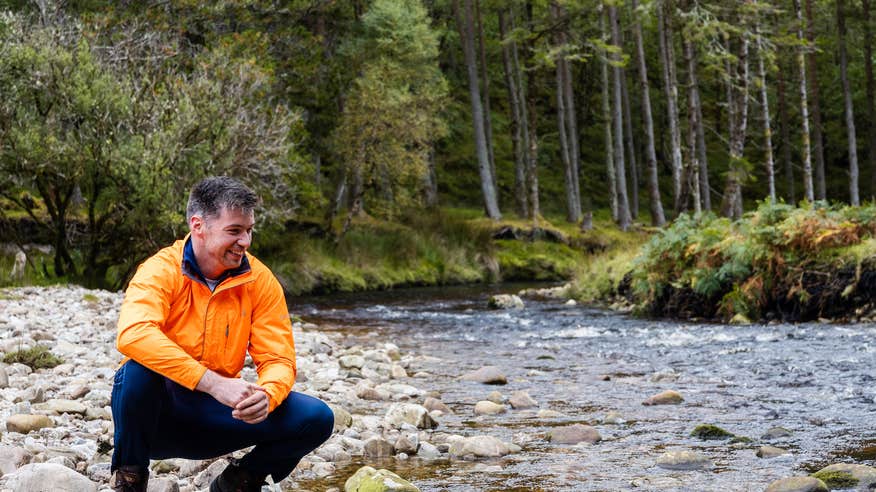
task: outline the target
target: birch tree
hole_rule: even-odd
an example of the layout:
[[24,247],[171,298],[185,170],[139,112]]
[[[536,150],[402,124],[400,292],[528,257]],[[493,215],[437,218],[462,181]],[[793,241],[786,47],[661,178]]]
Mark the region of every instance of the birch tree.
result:
[[673,42],[672,15],[674,8],[671,0],[663,0],[656,5],[658,21],[658,38],[662,69],[664,92],[667,110],[667,121],[669,126],[671,163],[673,188],[674,208],[677,209],[681,191],[682,156],[678,104],[678,91],[675,70],[675,62]]
[[814,192],[813,187],[809,121],[808,106],[808,98],[805,57],[805,40],[803,32],[803,20],[800,0],[793,0],[794,7],[797,21],[797,36],[799,43],[796,59],[800,77],[799,85],[801,102],[800,104],[801,112],[801,130],[803,161],[804,199],[810,202],[814,202]]
[[859,175],[857,151],[857,144],[854,119],[852,96],[848,78],[848,56],[846,46],[846,34],[844,0],[836,0],[839,54],[840,60],[840,73],[844,102],[848,147],[849,171],[849,182],[850,204],[854,206],[860,205],[859,190]]
[[[614,145],[617,193],[618,201],[618,223],[621,229],[626,231],[632,222],[627,195],[627,190],[624,160],[623,141],[623,136],[621,78],[623,74],[621,67],[622,63],[618,58],[616,51],[612,66],[612,92],[613,114]],[[608,11],[612,45],[620,47],[620,29],[616,7],[609,5]]]

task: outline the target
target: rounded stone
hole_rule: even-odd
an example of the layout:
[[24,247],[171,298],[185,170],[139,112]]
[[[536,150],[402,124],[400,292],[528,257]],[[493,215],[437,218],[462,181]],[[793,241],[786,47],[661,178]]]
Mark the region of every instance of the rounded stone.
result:
[[829,492],[828,487],[821,480],[811,477],[791,477],[778,480],[773,482],[766,488],[765,492]]

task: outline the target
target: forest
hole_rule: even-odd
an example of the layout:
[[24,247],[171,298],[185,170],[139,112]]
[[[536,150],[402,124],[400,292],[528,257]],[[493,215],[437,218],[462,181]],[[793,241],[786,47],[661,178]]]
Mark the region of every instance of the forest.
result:
[[431,210],[472,209],[492,222],[510,218],[530,224],[565,223],[585,232],[602,219],[621,229],[663,225],[683,214],[711,214],[737,219],[762,203],[859,205],[876,194],[876,110],[870,1],[763,1],[421,0],[140,1],[0,1],[0,223],[19,244],[35,234],[54,248],[44,272],[95,286],[119,286],[138,262],[183,232],[183,209],[189,186],[205,174],[240,176],[264,197],[258,227],[267,236],[299,227],[338,241],[362,218],[399,224]]

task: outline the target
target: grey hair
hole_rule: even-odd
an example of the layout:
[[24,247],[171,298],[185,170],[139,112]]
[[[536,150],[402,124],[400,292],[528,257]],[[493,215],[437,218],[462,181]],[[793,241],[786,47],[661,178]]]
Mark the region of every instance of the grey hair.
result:
[[214,218],[219,216],[222,209],[237,210],[247,213],[252,212],[259,203],[259,198],[252,190],[236,179],[226,176],[215,176],[203,179],[192,188],[186,210],[187,223],[195,214],[205,218]]

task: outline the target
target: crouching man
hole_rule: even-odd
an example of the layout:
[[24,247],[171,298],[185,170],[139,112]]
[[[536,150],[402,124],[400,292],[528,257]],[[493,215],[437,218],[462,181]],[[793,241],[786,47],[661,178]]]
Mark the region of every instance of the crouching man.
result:
[[[229,177],[211,177],[199,182],[191,191],[186,213],[190,234],[141,263],[127,289],[118,324],[117,347],[126,358],[115,375],[111,403],[115,429],[111,487],[117,491],[147,491],[149,460],[171,458],[206,459],[254,446],[242,459],[233,461],[211,484],[210,492],[259,491],[269,474],[277,482],[289,475],[301,458],[331,437],[334,413],[320,400],[291,390],[296,374],[295,351],[288,311],[280,284],[266,266],[247,252],[252,240],[257,195],[241,183]],[[248,351],[259,378],[254,384],[239,377]]]

